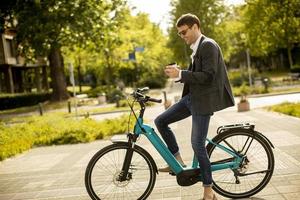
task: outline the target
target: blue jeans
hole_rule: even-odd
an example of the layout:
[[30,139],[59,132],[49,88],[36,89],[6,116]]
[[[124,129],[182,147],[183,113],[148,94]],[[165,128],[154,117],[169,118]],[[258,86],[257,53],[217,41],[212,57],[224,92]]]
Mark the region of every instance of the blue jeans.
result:
[[207,153],[205,146],[205,143],[208,131],[209,123],[211,115],[199,115],[193,114],[191,107],[191,102],[190,95],[186,95],[177,103],[173,105],[155,119],[155,124],[163,139],[167,145],[172,154],[175,156],[179,154],[179,148],[174,134],[172,130],[170,129],[169,124],[179,121],[188,117],[192,115],[192,132],[191,139],[192,147],[197,158],[201,169],[201,173],[203,180],[203,186],[212,186],[212,180],[211,165]]

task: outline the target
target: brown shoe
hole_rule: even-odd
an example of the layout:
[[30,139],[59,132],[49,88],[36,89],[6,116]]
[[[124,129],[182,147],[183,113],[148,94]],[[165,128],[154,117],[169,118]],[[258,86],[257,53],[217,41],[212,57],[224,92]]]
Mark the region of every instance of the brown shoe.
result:
[[[172,171],[170,167],[168,165],[167,167],[161,168],[158,169],[159,172],[166,172],[170,173],[171,172],[172,174]],[[186,167],[186,166],[183,161],[179,153],[176,157],[175,155],[176,160],[184,167]]]
[[167,167],[159,168],[158,171],[161,172],[172,172],[169,166],[165,166]]

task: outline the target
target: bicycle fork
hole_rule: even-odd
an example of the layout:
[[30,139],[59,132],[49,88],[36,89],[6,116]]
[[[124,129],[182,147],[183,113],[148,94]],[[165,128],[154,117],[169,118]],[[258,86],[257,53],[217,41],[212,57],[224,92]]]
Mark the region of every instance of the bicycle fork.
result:
[[132,177],[131,178],[131,173],[129,173],[130,163],[131,165],[132,157],[133,155],[135,142],[137,138],[135,135],[128,134],[128,149],[127,149],[123,164],[122,169],[117,179],[117,181],[119,181],[121,182],[130,180]]

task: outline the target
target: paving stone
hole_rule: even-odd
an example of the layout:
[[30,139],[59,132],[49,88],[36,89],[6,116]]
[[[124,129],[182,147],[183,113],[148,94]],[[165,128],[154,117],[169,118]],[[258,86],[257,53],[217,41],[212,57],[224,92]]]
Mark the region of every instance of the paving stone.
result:
[[[112,143],[108,140],[103,140],[86,144],[66,145],[43,147],[36,148],[22,154],[6,160],[0,163],[0,200],[24,200],[28,199],[33,200],[89,200],[84,183],[84,179],[85,169],[89,160],[100,149]],[[222,125],[248,121],[256,124],[256,129],[266,135],[274,145],[275,167],[274,174],[269,184],[260,192],[255,196],[244,200],[293,200],[300,196],[300,187],[300,120],[283,115],[278,115],[277,113],[267,112],[261,109],[255,109],[244,113],[238,113],[234,110],[222,111],[214,114],[212,118],[209,133],[210,138],[215,137],[218,126]],[[186,187],[177,186],[176,177],[159,172],[154,189],[148,199],[189,200],[200,199],[203,195],[202,183],[198,183],[192,186]],[[191,124],[191,118],[189,118],[170,126],[173,127],[180,147],[182,156],[185,162],[189,165],[193,157],[193,153],[190,140]],[[139,145],[151,153],[158,167],[164,166],[166,164],[158,153],[145,137],[142,136],[138,142]],[[153,119],[162,111],[162,107],[153,107],[151,112],[145,112],[146,118]],[[219,200],[229,199],[218,195]]]

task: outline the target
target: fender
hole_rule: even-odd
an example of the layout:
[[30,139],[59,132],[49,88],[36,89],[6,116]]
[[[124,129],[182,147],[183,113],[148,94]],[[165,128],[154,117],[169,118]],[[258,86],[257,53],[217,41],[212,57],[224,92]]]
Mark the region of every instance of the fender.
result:
[[271,141],[264,135],[261,133],[256,131],[252,131],[259,135],[266,140],[273,149],[275,148]]
[[236,131],[245,132],[245,131],[253,135],[253,136],[257,135],[263,138],[273,149],[275,148],[271,141],[264,135],[261,133],[255,130],[254,131],[255,126],[248,123],[247,124],[243,125],[245,124],[230,125],[224,126],[219,127],[217,131],[217,135],[211,140],[215,142],[217,137],[221,137],[219,135],[228,131]]

